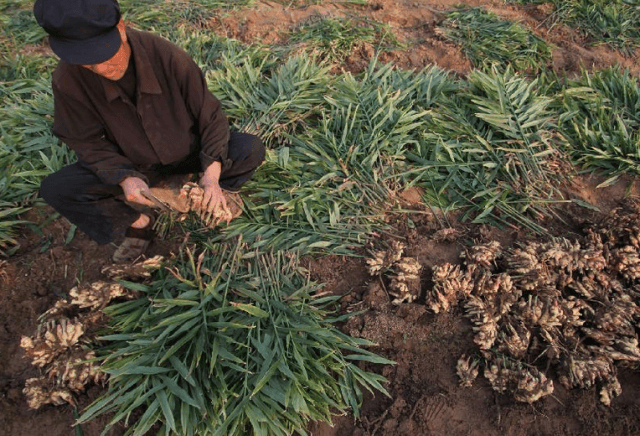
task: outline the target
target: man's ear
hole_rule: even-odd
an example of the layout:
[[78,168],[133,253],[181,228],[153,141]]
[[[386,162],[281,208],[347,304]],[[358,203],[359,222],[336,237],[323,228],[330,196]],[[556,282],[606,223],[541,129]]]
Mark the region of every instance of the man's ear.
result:
[[117,27],[119,31],[122,43],[123,43],[127,42],[127,38],[125,29],[125,25],[123,20],[121,17],[120,20],[117,25]]

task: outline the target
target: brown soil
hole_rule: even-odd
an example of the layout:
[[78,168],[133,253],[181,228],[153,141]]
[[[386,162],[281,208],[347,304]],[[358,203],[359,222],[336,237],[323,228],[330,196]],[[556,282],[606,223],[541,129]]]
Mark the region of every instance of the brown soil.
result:
[[[436,242],[436,232],[442,227],[422,205],[414,204],[415,214],[408,214],[416,228],[407,228],[405,215],[393,226],[399,230],[407,243],[406,255],[417,258],[425,270],[422,276],[422,298],[411,304],[392,305],[389,297],[376,278],[369,277],[363,259],[322,258],[312,263],[311,268],[319,281],[327,283],[327,289],[343,295],[343,309],[348,310],[370,309],[365,313],[351,318],[341,329],[352,336],[367,338],[377,343],[375,351],[397,362],[397,366],[380,368],[369,367],[387,376],[391,399],[378,394],[365,400],[362,418],[342,417],[336,420],[333,428],[323,423],[310,426],[314,436],[481,435],[573,435],[640,435],[640,372],[624,369],[619,375],[624,392],[608,407],[601,404],[596,390],[566,390],[556,381],[553,395],[532,404],[518,403],[511,396],[495,393],[483,377],[478,377],[472,387],[460,387],[455,365],[460,356],[477,354],[477,347],[473,342],[472,325],[464,318],[462,304],[449,313],[433,314],[424,305],[424,294],[430,286],[431,266],[447,263],[460,264],[459,254],[470,244],[498,241],[505,247],[528,240],[528,236],[516,230],[501,230],[486,227],[454,224],[457,235],[455,242]],[[601,211],[588,212],[581,208],[568,208],[563,211],[564,224],[557,223],[552,236],[573,238],[584,224],[598,222],[628,195],[626,191],[631,186],[631,196],[639,193],[634,182],[628,179],[606,189],[595,189],[603,179],[589,176],[574,180],[570,196],[589,202]]]
[[[310,433],[317,436],[480,435],[640,435],[640,373],[629,370],[618,375],[624,392],[608,408],[599,403],[597,390],[566,391],[557,383],[554,395],[528,406],[494,392],[480,376],[472,388],[459,388],[455,368],[458,357],[473,350],[471,326],[459,308],[448,314],[430,314],[419,298],[415,303],[392,306],[386,293],[371,282],[362,259],[330,256],[308,261],[315,280],[325,283],[332,293],[344,295],[343,310],[370,309],[342,327],[346,332],[378,342],[373,350],[397,362],[395,366],[369,368],[386,375],[391,398],[367,395],[360,420],[350,416],[336,417],[333,428],[321,423],[310,425]],[[25,228],[19,253],[0,265],[0,436],[73,436],[73,410],[70,406],[46,407],[36,411],[28,409],[22,390],[25,380],[38,374],[27,362],[19,345],[21,335],[32,335],[39,315],[80,281],[88,282],[100,279],[100,268],[109,262],[114,246],[99,246],[79,232],[67,245],[68,223],[60,217],[42,227],[42,235]],[[418,69],[433,63],[464,76],[471,67],[458,48],[439,37],[435,29],[442,18],[441,11],[454,7],[459,1],[378,0],[362,6],[325,3],[302,7],[272,2],[260,2],[252,9],[218,15],[210,25],[215,32],[247,43],[286,44],[282,32],[317,15],[336,17],[355,13],[390,25],[399,40],[409,48],[384,54],[381,59],[405,69]],[[468,0],[470,6],[482,6],[503,17],[518,20],[554,46],[553,68],[575,76],[582,68],[595,69],[618,64],[636,74],[640,74],[640,50],[630,59],[604,45],[594,46],[574,30],[559,25],[548,30],[549,5],[506,5],[498,1]],[[461,248],[470,241],[500,240],[505,246],[527,237],[524,232],[453,224],[460,232],[453,242],[435,242],[432,235],[443,226],[411,191],[401,197],[415,213],[395,217],[394,228],[407,241],[407,254],[416,257],[425,269],[422,286],[424,293],[429,284],[429,272],[434,265],[457,261]],[[576,180],[571,194],[600,208],[601,213],[567,208],[567,222],[552,226],[558,236],[571,236],[585,219],[598,220],[624,198],[630,179],[600,190],[594,177]],[[343,70],[357,72],[367,66],[373,51],[364,46],[348,59]],[[178,247],[181,241],[160,241],[152,245],[150,255],[167,254]],[[104,429],[104,419],[81,426],[84,436],[96,436]],[[45,208],[30,212],[26,219],[41,225],[53,211]],[[79,399],[79,410],[102,391],[96,386]],[[114,428],[109,434],[122,435],[123,428]]]
[[[383,53],[380,58],[385,63],[393,63],[402,69],[421,69],[434,63],[444,69],[463,74],[470,72],[471,65],[457,46],[445,40],[436,29],[443,20],[443,11],[450,10],[462,3],[456,0],[374,0],[365,5],[350,6],[339,3],[322,3],[299,8],[276,2],[261,1],[252,9],[220,15],[212,19],[212,26],[217,34],[240,40],[249,44],[258,42],[269,45],[286,43],[285,32],[316,17],[329,17],[336,18],[356,15],[389,25],[399,42],[408,45],[407,49]],[[589,70],[602,68],[616,64],[629,69],[633,75],[640,73],[640,49],[636,49],[635,56],[628,58],[605,45],[592,45],[589,40],[574,29],[559,25],[548,27],[553,6],[549,4],[531,5],[505,4],[501,1],[481,0],[467,0],[465,4],[472,7],[482,7],[506,19],[520,22],[553,46],[553,69],[559,72],[566,72],[569,76],[578,74],[583,67]],[[373,53],[372,48],[364,46],[347,59],[344,70],[353,72],[360,71],[367,65]]]

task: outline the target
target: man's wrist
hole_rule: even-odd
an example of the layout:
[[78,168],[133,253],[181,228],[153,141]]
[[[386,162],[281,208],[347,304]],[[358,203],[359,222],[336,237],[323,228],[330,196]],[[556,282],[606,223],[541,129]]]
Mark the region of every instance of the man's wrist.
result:
[[134,180],[139,180],[146,183],[143,179],[134,175],[129,175],[127,176],[119,182],[119,185],[122,186],[126,184],[130,184],[134,182],[136,181]]
[[205,169],[201,182],[205,185],[219,186],[219,181],[221,170],[221,164],[219,161],[215,161]]
[[201,181],[201,185],[204,187],[208,187],[216,189],[220,189],[219,183],[218,180],[212,180],[203,178]]

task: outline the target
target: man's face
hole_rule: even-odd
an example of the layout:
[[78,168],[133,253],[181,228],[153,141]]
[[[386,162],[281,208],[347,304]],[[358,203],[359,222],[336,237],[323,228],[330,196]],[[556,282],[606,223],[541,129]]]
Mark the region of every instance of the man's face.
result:
[[127,41],[124,23],[122,20],[118,24],[118,30],[119,30],[122,42],[117,52],[109,59],[99,64],[83,65],[81,66],[107,79],[115,81],[121,79],[124,75],[128,67],[131,50],[130,46]]

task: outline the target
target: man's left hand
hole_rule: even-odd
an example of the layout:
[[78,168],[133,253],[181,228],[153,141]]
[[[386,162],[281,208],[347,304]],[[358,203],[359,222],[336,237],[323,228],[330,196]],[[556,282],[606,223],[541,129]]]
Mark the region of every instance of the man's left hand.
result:
[[[218,182],[221,169],[221,166],[219,162],[215,162],[207,168],[200,181],[200,185],[204,190],[204,194],[202,202],[202,211],[209,215],[213,215],[222,217],[225,216],[231,217],[231,213],[228,207],[226,200]],[[221,209],[223,213],[218,210],[215,209]],[[227,223],[231,220],[228,218]]]
[[228,210],[226,200],[218,183],[214,182],[208,182],[201,180],[200,184],[204,190],[204,194],[202,204],[202,209],[208,211],[206,212],[211,213],[218,207],[222,207],[225,211]]

